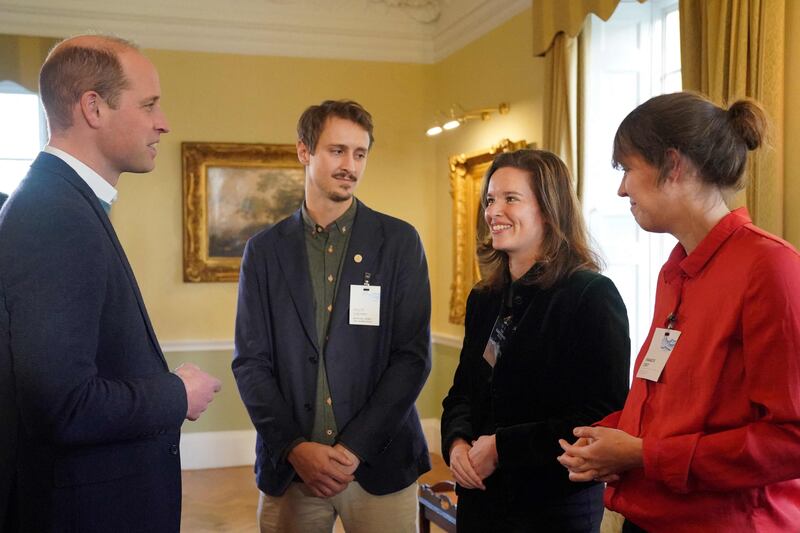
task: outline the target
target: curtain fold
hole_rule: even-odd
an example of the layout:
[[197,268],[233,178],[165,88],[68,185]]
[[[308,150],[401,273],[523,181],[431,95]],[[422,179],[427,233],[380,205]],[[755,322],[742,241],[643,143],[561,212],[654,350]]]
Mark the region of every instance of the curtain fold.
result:
[[784,114],[785,0],[680,0],[681,54],[683,89],[702,92],[718,104],[725,105],[744,97],[754,98],[763,104],[771,120],[768,145],[751,156],[747,171],[748,180],[745,192],[731,199],[730,203],[737,206],[746,203],[754,222],[759,226],[777,235],[783,235],[784,227]]
[[579,51],[578,39],[561,32],[555,36],[552,45],[545,55],[546,63],[546,78],[544,118],[543,123],[543,148],[557,154],[564,162],[570,171],[577,190],[580,190],[578,147],[579,111],[578,107]]
[[[588,14],[592,13],[606,21],[613,13],[620,0],[532,0],[533,34],[533,54],[538,57],[544,55],[551,46],[556,36],[560,33],[564,33],[569,37],[577,37]],[[638,0],[642,3],[646,0]]]

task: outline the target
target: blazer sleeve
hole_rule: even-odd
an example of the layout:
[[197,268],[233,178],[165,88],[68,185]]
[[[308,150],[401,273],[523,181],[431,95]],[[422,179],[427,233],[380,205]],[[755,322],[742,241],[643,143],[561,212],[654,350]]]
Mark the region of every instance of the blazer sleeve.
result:
[[268,262],[251,239],[246,246],[241,267],[235,331],[235,349],[232,364],[232,368],[240,395],[254,425],[265,445],[274,467],[285,457],[291,444],[304,439],[301,429],[292,415],[292,410],[281,393],[276,374],[273,334],[269,306],[265,305],[264,299],[270,298],[267,277]]
[[179,428],[186,415],[187,405],[185,388],[181,380],[155,362],[152,367],[137,367],[135,360],[157,357],[152,353],[130,353],[123,345],[111,356],[130,360],[130,377],[105,378],[97,365],[98,352],[120,344],[113,340],[104,342],[101,322],[108,319],[108,313],[119,313],[118,320],[143,320],[138,308],[134,312],[109,298],[110,269],[118,267],[106,234],[98,227],[94,212],[67,211],[69,216],[58,210],[43,218],[35,212],[23,223],[8,221],[14,235],[2,244],[18,251],[3,261],[2,291],[9,320],[9,334],[20,415],[23,425],[32,436],[43,441],[64,445],[100,444],[145,436]]
[[391,329],[391,344],[388,364],[379,379],[368,401],[340,432],[339,441],[367,463],[374,461],[390,444],[415,407],[415,402],[430,372],[431,367],[430,328],[431,301],[427,263],[421,240],[414,229],[409,227],[403,234],[391,238],[404,240],[398,246],[396,274],[396,290],[394,296]]
[[588,425],[616,410],[621,409],[627,396],[630,359],[630,343],[626,308],[613,282],[604,276],[597,275],[582,289],[574,316],[562,318],[575,326],[569,328],[569,338],[559,339],[560,343],[568,353],[563,354],[563,360],[568,361],[575,376],[574,385],[568,390],[553,392],[563,395],[563,402],[572,407],[559,416],[522,424],[498,428],[496,438],[500,466],[549,466],[561,452],[557,439],[574,440],[573,427]]
[[470,293],[467,300],[465,318],[465,334],[458,365],[455,372],[453,384],[443,402],[443,411],[441,423],[442,453],[445,461],[449,466],[449,450],[455,440],[461,438],[469,442],[473,439],[476,433],[472,425],[471,410],[472,401],[475,401],[471,385],[474,379],[473,372],[475,355],[467,348],[473,344],[471,336],[479,329],[474,327],[474,323],[478,298],[474,289]]

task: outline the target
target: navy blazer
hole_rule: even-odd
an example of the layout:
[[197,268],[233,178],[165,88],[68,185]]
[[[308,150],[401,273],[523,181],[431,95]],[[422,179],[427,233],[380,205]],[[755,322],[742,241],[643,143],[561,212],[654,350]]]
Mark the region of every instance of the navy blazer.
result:
[[[415,403],[430,371],[430,293],[426,259],[418,233],[407,223],[372,210],[359,201],[332,313],[324,358],[339,435],[338,440],[362,459],[354,477],[364,489],[373,494],[386,494],[407,487],[431,466]],[[313,421],[317,375],[321,352],[317,342],[313,300],[301,212],[296,213],[253,237],[247,244],[241,270],[233,368],[240,393],[258,434],[255,465],[258,488],[271,495],[282,495],[296,474],[285,457],[289,445],[299,438],[310,438]],[[370,285],[381,287],[380,326],[349,325],[350,285],[363,285],[366,273],[370,274]]]
[[0,391],[14,391],[3,411],[3,426],[18,426],[16,469],[20,531],[179,531],[181,487],[180,483],[179,432],[188,407],[182,380],[169,371],[150,322],[135,279],[109,219],[91,189],[67,164],[53,155],[41,153],[0,214]]

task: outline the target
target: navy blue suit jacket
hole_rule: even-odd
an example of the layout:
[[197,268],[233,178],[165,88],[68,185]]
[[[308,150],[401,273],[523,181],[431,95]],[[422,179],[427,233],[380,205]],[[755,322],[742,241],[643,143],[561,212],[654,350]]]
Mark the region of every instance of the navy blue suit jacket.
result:
[[[16,469],[21,531],[179,531],[181,490],[180,486],[179,431],[188,406],[182,381],[168,371],[131,268],[105,212],[91,189],[64,161],[42,152],[0,214],[0,388],[3,392],[3,427],[18,427]],[[6,453],[13,442],[2,442]]]
[[[430,292],[425,254],[416,230],[405,222],[374,211],[359,203],[337,290],[324,357],[339,435],[338,440],[363,460],[355,473],[356,481],[371,494],[385,494],[405,488],[430,468],[429,456],[414,403],[430,371]],[[301,213],[297,213],[252,238],[247,244],[241,270],[233,368],[239,390],[258,434],[255,465],[258,488],[271,495],[282,495],[296,474],[284,456],[290,444],[299,438],[310,438],[313,421],[317,374],[321,351],[317,341],[314,307]],[[349,325],[350,286],[363,284],[366,273],[370,273],[370,284],[381,286],[380,326]]]

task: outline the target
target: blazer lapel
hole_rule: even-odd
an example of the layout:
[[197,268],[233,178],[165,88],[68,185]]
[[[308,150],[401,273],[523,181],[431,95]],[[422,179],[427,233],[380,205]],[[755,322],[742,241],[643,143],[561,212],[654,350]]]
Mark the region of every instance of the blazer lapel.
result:
[[281,237],[276,244],[276,253],[281,270],[286,280],[288,289],[306,334],[319,354],[320,350],[317,340],[313,296],[310,283],[310,278],[301,210],[297,210],[285,226],[281,227]]
[[379,256],[384,240],[383,227],[375,212],[359,201],[355,219],[347,250],[344,258],[329,331],[334,332],[349,321],[350,285],[364,285],[366,273],[370,273],[370,284],[380,286],[382,280],[375,276]]
[[151,323],[133,272],[128,260],[105,211],[102,207],[99,200],[91,189],[81,177],[68,165],[59,158],[50,154],[42,153],[33,164],[41,163],[44,168],[59,175],[71,184],[81,194],[98,217],[113,245],[126,273],[130,286],[133,291],[142,317],[145,323],[152,346],[167,369],[167,363],[157,339]]

